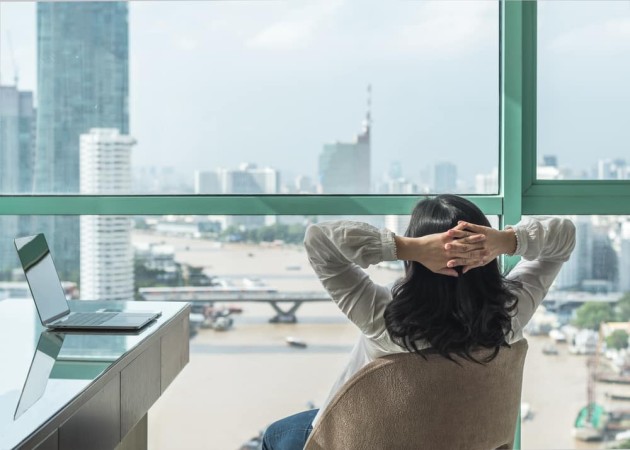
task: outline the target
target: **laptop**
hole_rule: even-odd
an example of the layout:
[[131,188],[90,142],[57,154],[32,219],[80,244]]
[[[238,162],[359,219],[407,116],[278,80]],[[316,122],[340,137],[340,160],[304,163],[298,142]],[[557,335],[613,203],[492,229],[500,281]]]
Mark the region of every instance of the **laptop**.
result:
[[64,336],[53,333],[46,332],[42,332],[27,375],[14,415],[14,420],[18,419],[27,410],[40,399],[45,391],[52,370],[63,344]]
[[41,322],[46,328],[69,330],[77,329],[82,330],[137,330],[143,327],[161,315],[161,312],[71,312],[47,243],[43,234],[16,238],[14,242]]

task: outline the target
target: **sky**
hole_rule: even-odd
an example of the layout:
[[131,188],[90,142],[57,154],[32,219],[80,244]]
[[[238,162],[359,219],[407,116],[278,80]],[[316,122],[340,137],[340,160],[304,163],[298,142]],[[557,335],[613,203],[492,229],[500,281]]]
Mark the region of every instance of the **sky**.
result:
[[[458,176],[472,183],[475,173],[489,173],[498,163],[499,90],[498,3],[491,1],[391,1],[378,0],[260,1],[228,2],[131,2],[130,7],[130,133],[139,141],[133,152],[134,167],[150,165],[172,166],[192,175],[193,170],[237,166],[243,161],[280,169],[285,180],[302,173],[317,179],[317,159],[325,142],[350,141],[360,130],[366,111],[366,85],[372,85],[372,155],[373,179],[379,179],[393,161],[401,161],[405,177],[422,182],[434,164],[447,160],[458,165]],[[560,163],[578,170],[588,169],[600,157],[630,157],[630,84],[630,1],[545,1],[539,5],[539,143],[539,154],[558,154]],[[36,89],[35,5],[29,2],[5,3],[0,4],[0,77],[3,84],[12,83],[13,71],[8,49],[9,36],[19,69],[21,89]]]

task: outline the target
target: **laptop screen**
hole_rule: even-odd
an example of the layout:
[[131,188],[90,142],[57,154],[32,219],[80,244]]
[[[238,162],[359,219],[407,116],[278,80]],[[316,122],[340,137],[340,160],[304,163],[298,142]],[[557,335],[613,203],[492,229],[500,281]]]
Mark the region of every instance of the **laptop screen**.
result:
[[15,239],[15,245],[28,283],[42,323],[46,323],[54,318],[60,317],[65,313],[69,313],[69,307],[48,247],[47,243],[43,234]]

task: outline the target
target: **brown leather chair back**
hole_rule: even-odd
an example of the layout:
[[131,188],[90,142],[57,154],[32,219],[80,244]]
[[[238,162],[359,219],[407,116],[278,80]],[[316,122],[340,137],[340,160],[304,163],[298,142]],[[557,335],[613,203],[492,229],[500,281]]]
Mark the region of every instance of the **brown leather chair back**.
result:
[[[379,358],[363,368],[344,385],[329,405],[314,428],[305,446],[305,450],[357,450],[376,449],[484,450],[513,447],[516,424],[520,408],[523,368],[528,345],[524,339],[512,344],[511,348],[503,347],[495,359],[485,366],[455,357],[460,366],[431,351],[425,353],[427,360],[413,353],[402,353]],[[484,349],[473,354],[479,360],[492,352]]]

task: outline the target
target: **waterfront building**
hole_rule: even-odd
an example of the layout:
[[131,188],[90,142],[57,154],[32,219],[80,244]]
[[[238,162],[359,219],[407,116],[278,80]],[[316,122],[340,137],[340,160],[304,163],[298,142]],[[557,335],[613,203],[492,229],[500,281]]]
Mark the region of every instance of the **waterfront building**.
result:
[[319,159],[319,176],[321,193],[328,194],[370,194],[370,151],[369,128],[366,128],[358,135],[355,141],[350,143],[338,142],[331,144],[325,144]]
[[592,278],[593,268],[593,226],[589,217],[583,216],[574,216],[570,218],[574,222],[576,229],[576,246],[569,260],[563,266],[554,284],[555,288],[566,290],[580,290],[582,286],[583,281]]
[[[33,163],[35,144],[35,133],[36,113],[32,91],[21,91],[15,86],[0,86],[0,189],[3,194],[22,194],[32,192],[33,174]],[[11,270],[19,265],[12,243],[12,237],[31,233],[29,216],[0,216],[0,227],[8,238],[0,240],[0,278],[9,279]]]
[[[37,92],[38,98],[34,189],[38,193],[78,193],[80,180],[79,163],[79,138],[93,128],[116,128],[125,136],[129,130],[128,97],[129,74],[128,61],[128,6],[126,2],[50,2],[37,4]],[[55,216],[38,220],[38,228],[46,232],[59,271],[63,279],[78,280],[79,262],[79,218],[70,216]]]
[[[619,263],[618,256],[612,245],[612,242],[608,234],[609,226],[597,228],[593,235],[592,244],[592,272],[589,281],[597,282],[599,286],[597,289],[602,292],[611,292],[616,290],[618,285]],[[587,290],[583,285],[583,289]]]
[[[133,254],[131,242],[131,222],[128,216],[102,215],[86,215],[80,218],[81,243],[80,282],[81,298],[93,300],[132,300],[134,291],[134,275]],[[93,129],[88,133],[80,136],[80,194],[101,194],[112,195],[128,193],[131,186],[131,150],[136,141],[128,135],[122,135],[115,129]]]
[[352,142],[344,142],[338,141],[331,144],[325,144],[319,158],[318,174],[319,178],[319,192],[325,194],[371,194],[371,113],[370,109],[371,99],[371,88],[368,86],[368,108],[361,132],[355,138]]

